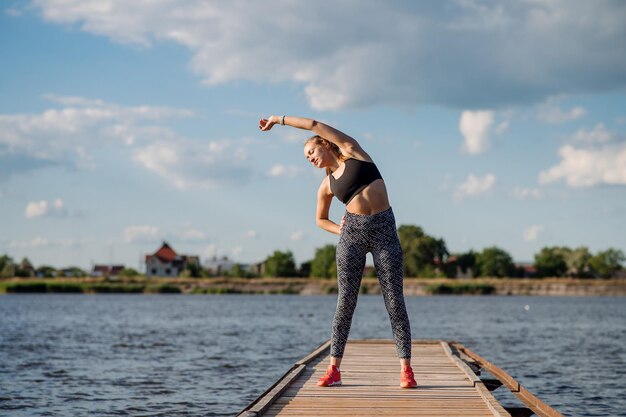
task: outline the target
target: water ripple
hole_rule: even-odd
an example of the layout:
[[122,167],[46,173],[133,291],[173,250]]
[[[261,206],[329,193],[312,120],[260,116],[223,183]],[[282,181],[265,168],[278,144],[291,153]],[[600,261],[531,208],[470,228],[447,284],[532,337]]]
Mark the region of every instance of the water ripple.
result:
[[[109,295],[79,296],[59,295],[7,295],[0,298],[0,410],[13,416],[232,416],[265,390],[294,363],[329,337],[335,302],[335,296],[251,296],[239,295],[209,296]],[[407,302],[414,338],[458,340],[509,372],[533,393],[568,416],[579,415],[626,416],[626,399],[622,392],[626,373],[626,298],[492,297],[408,297]],[[391,338],[389,323],[381,296],[360,296],[350,336],[356,338]],[[504,403],[514,405],[517,400],[512,394],[498,390],[494,393]]]

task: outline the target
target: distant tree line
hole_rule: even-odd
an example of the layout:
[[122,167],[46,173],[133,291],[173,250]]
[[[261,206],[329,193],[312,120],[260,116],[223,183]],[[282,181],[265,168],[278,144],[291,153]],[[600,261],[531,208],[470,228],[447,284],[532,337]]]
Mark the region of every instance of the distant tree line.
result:
[[[544,247],[534,257],[534,263],[530,265],[516,265],[508,252],[496,246],[488,247],[479,252],[471,250],[464,253],[450,253],[444,239],[428,235],[421,227],[413,225],[402,225],[397,229],[404,256],[403,272],[406,277],[562,277],[589,278],[609,278],[617,276],[624,268],[625,256],[622,250],[612,248],[592,254],[586,247],[571,248],[563,246]],[[276,250],[261,263],[262,267],[253,270],[241,264],[235,264],[230,270],[221,272],[226,276],[251,278],[260,276],[273,277],[302,277],[333,278],[337,276],[336,261],[336,245],[328,244],[315,250],[314,258],[297,267],[293,254],[290,250],[282,251]],[[46,265],[34,268],[26,257],[20,263],[16,263],[7,255],[0,255],[0,277],[24,277],[35,276],[48,278],[57,277],[88,276],[87,272],[77,267],[71,267],[59,269]],[[188,277],[205,277],[212,276],[198,265],[192,265],[180,275]],[[135,269],[127,268],[119,275],[131,277],[140,274]],[[375,276],[375,270],[369,274]]]
[[[573,249],[564,246],[544,247],[534,257],[534,263],[527,265],[516,265],[510,254],[503,249],[496,246],[488,247],[479,252],[471,250],[464,253],[450,253],[443,239],[426,234],[421,227],[413,225],[402,225],[397,229],[404,256],[403,272],[406,277],[539,277],[610,278],[615,276],[624,269],[623,264],[626,260],[623,251],[612,248],[592,254],[585,246]],[[276,251],[265,260],[265,276],[277,277],[296,276],[327,278],[337,277],[335,252],[337,246],[329,244],[316,249],[313,259],[302,264],[301,269],[296,269],[293,254],[289,251],[284,252]]]
[[[13,260],[13,258],[5,254],[0,256],[0,278],[23,277],[58,278],[59,277],[84,277],[90,275],[86,271],[76,266],[71,266],[63,268],[58,268],[48,265],[42,265],[35,268],[26,256],[18,263]],[[129,277],[139,275],[139,272],[131,268],[126,268],[119,275]]]

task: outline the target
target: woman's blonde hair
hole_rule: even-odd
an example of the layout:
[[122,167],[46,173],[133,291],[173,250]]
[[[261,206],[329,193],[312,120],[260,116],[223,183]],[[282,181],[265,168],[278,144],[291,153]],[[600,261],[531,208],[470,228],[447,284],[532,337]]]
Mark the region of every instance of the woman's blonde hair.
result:
[[[325,139],[318,135],[315,135],[306,140],[304,144],[305,146],[309,143],[312,143],[320,145],[330,150],[340,161],[344,161],[348,158],[342,154],[340,148],[335,144]],[[333,172],[330,168],[326,168],[326,174],[329,175]]]

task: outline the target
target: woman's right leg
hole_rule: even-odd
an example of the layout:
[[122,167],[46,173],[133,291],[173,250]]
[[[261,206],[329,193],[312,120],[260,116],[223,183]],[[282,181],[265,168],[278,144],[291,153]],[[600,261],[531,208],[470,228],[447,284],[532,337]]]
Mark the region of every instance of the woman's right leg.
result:
[[343,356],[345,346],[347,342],[353,315],[357,302],[362,277],[366,259],[366,249],[357,237],[349,231],[344,231],[338,243],[336,253],[338,288],[338,295],[337,306],[333,322],[331,344],[331,357],[340,358]]

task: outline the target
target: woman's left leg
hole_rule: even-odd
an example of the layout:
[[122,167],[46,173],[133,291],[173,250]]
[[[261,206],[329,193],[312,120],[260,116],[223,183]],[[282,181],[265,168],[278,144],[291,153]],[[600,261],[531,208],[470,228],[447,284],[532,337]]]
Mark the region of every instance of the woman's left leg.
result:
[[404,300],[403,286],[402,252],[395,225],[395,220],[392,215],[382,220],[388,224],[373,235],[372,253],[377,275],[379,280],[386,308],[389,315],[399,359],[411,359],[411,333],[410,324]]

